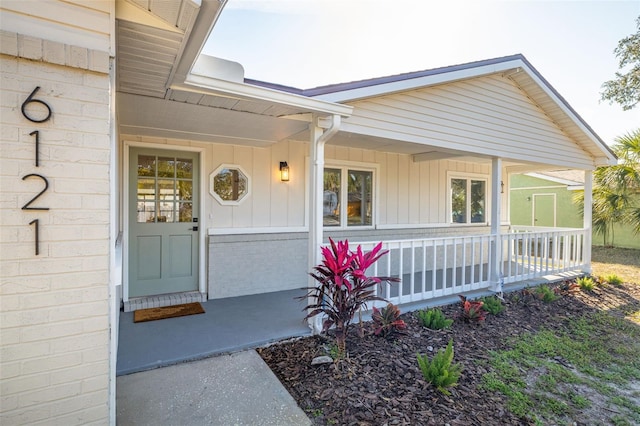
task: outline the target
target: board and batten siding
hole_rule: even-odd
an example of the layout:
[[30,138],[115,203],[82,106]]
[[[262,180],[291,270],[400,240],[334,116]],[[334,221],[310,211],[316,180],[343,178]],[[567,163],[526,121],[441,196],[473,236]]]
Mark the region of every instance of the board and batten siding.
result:
[[530,162],[536,162],[580,169],[591,169],[594,165],[594,159],[578,146],[537,106],[509,78],[493,75],[347,103],[354,107],[353,115],[345,120],[341,129],[353,133],[372,135],[461,151]]

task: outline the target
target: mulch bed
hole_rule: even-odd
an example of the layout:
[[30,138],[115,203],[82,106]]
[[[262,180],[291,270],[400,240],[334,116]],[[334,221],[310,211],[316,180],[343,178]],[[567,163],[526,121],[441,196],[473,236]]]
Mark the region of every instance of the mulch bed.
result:
[[[354,324],[347,342],[348,359],[337,363],[312,366],[311,362],[314,357],[327,354],[333,340],[322,335],[286,342],[259,349],[260,354],[315,425],[492,425],[516,425],[529,424],[527,420],[516,417],[505,409],[505,399],[501,394],[481,389],[482,377],[487,371],[486,361],[490,350],[508,349],[508,338],[543,328],[552,329],[564,328],[570,319],[588,315],[596,309],[607,309],[622,317],[625,310],[640,309],[640,285],[625,284],[620,287],[598,287],[593,293],[572,292],[551,303],[546,303],[527,293],[520,291],[505,295],[506,311],[496,316],[489,315],[482,324],[470,324],[458,319],[449,329],[436,331],[422,327],[413,313],[403,314],[401,318],[407,323],[407,332],[387,338],[372,335],[371,324],[365,323],[365,337],[357,337],[358,325]],[[446,346],[450,338],[454,343],[454,362],[462,364],[464,368],[458,386],[450,388],[451,396],[446,396],[424,381],[416,361],[416,353],[431,354]],[[461,310],[459,304],[441,307],[447,318],[455,318]]]

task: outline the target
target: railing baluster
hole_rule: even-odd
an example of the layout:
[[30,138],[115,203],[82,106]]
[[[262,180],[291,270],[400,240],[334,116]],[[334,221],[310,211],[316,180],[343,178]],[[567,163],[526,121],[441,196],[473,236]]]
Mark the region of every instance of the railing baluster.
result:
[[411,276],[410,283],[411,286],[410,291],[410,300],[414,302],[415,284],[415,241],[411,241],[411,253],[410,278]]

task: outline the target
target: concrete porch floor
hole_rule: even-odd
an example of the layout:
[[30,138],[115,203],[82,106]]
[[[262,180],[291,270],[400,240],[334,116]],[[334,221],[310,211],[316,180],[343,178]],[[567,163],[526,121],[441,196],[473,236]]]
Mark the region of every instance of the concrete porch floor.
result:
[[133,323],[133,312],[120,312],[118,352],[116,374],[119,376],[184,362],[200,359],[213,355],[238,351],[263,345],[275,341],[298,336],[310,335],[311,331],[303,319],[305,314],[303,310],[307,300],[299,300],[294,298],[304,294],[302,289],[206,301],[202,303],[206,312],[203,314],[138,323]]

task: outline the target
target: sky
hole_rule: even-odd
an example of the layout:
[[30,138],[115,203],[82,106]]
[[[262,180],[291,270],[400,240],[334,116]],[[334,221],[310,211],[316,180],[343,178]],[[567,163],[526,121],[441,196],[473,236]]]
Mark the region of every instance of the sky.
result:
[[245,68],[245,77],[302,89],[435,68],[522,53],[606,143],[612,144],[614,139],[640,127],[640,105],[630,111],[623,111],[621,106],[600,100],[601,84],[613,78],[620,67],[613,51],[621,39],[636,32],[636,20],[640,15],[640,1],[574,1],[460,0],[229,0],[202,53],[238,62]]

